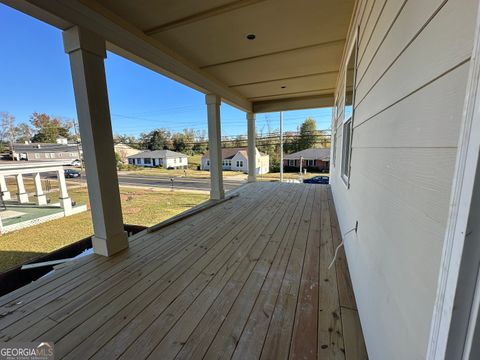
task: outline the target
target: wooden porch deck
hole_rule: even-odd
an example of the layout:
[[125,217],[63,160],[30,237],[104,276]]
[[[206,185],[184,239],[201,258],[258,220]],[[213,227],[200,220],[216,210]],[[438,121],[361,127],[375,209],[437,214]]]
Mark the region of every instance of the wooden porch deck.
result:
[[152,233],[144,234],[131,240],[130,248],[110,258],[91,255],[61,268],[53,274],[0,298],[0,341],[54,341],[56,358],[75,359],[215,359],[366,359],[366,354],[343,250],[332,269],[327,270],[336,246],[340,241],[336,216],[328,185],[256,183],[242,187],[237,197]]

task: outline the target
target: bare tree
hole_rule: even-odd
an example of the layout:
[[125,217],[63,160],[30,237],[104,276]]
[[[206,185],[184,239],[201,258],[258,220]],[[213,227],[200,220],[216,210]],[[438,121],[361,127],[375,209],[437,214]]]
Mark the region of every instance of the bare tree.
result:
[[14,151],[13,150],[13,144],[17,137],[18,133],[18,129],[15,125],[15,117],[7,112],[0,112],[0,140],[3,142],[8,142],[10,146],[10,150]]
[[21,142],[30,142],[33,135],[33,130],[28,123],[20,123],[17,128],[17,132],[16,137],[17,135],[16,141]]

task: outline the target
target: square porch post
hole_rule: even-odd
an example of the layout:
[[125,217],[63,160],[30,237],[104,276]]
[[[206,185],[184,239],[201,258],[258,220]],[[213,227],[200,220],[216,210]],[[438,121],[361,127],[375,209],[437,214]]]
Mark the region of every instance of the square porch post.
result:
[[35,188],[35,194],[37,205],[41,206],[46,205],[47,205],[47,200],[46,196],[43,191],[41,181],[40,173],[35,173],[33,176]]
[[209,145],[210,177],[211,183],[210,198],[216,200],[225,198],[223,182],[223,173],[221,149],[221,135],[220,112],[221,99],[219,96],[212,94],[207,94],[206,98],[208,121],[208,139]]
[[3,201],[11,200],[11,195],[9,190],[8,192],[8,188],[6,182],[5,177],[6,176],[0,175],[0,194],[2,198]]
[[247,116],[248,138],[248,182],[256,182],[256,141],[255,118],[255,114],[251,112],[247,112],[246,118]]
[[104,63],[106,56],[105,40],[97,35],[77,26],[75,26],[63,32],[63,38],[65,50],[69,55],[80,131],[83,145],[83,151],[94,232],[92,239],[94,252],[101,255],[109,256],[128,247],[128,237],[124,230],[115,157]]
[[72,203],[71,199],[68,194],[68,190],[67,189],[65,176],[63,168],[61,168],[57,170],[57,176],[59,183],[59,199],[61,207],[64,209],[64,215],[67,216],[72,214]]
[[27,193],[24,185],[23,176],[22,174],[17,174],[16,176],[17,192],[17,196],[18,202],[22,204],[27,203],[29,202],[28,193]]

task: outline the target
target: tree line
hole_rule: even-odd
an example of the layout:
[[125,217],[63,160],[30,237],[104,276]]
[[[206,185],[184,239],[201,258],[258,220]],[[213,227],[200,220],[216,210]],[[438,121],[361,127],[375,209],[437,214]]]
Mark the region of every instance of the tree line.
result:
[[[31,142],[36,143],[56,143],[59,136],[79,143],[80,137],[76,131],[74,120],[36,112],[31,115],[29,121],[16,124],[14,116],[6,112],[0,112],[0,146],[5,150],[6,145],[11,147],[15,143]],[[208,138],[205,130],[185,129],[180,132],[173,132],[163,127],[149,132],[142,132],[138,137],[130,135],[114,135],[114,140],[116,144],[122,143],[141,150],[162,150],[166,149],[183,153],[188,155],[203,154],[208,150]],[[326,130],[317,130],[316,121],[312,118],[306,118],[296,132],[284,132],[284,153],[287,154],[314,147],[330,147],[330,132]],[[278,166],[280,150],[279,130],[267,134],[257,135],[256,144],[259,151],[270,155],[272,167]],[[238,135],[233,137],[222,137],[222,147],[248,147],[248,138],[244,135]]]
[[[134,148],[142,150],[170,150],[180,152],[188,155],[203,154],[208,150],[208,139],[205,130],[184,129],[182,132],[172,132],[167,129],[162,128],[143,133],[137,137],[129,135],[114,135],[114,142],[126,144]],[[284,132],[284,154],[288,154],[310,148],[321,147],[330,147],[330,132],[327,130],[317,130],[317,126],[316,121],[312,118],[307,118],[301,125],[298,131],[294,132]],[[259,151],[269,155],[272,169],[279,167],[280,149],[279,130],[269,133],[256,136],[256,145]],[[223,148],[234,147],[248,147],[248,138],[244,135],[238,135],[233,137],[222,137],[221,143]]]
[[71,131],[75,129],[75,124],[74,120],[62,118],[63,117],[53,116],[43,113],[34,112],[30,117],[29,122],[23,122],[16,125],[15,116],[7,112],[0,112],[0,145],[4,151],[6,146],[10,147],[15,143],[33,142],[34,143],[56,143],[57,139],[61,137],[78,142],[80,138]]

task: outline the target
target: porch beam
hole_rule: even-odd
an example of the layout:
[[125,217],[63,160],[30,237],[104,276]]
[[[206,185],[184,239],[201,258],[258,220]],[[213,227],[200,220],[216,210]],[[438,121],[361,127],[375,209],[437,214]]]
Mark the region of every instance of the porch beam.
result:
[[211,199],[218,200],[225,198],[223,182],[223,172],[221,150],[221,135],[220,112],[221,99],[218,95],[212,94],[207,94],[206,97],[208,124],[209,159],[210,163],[209,167],[210,171],[211,188],[210,193]]
[[256,182],[256,141],[255,118],[255,114],[251,112],[247,112],[246,117],[247,117],[248,139],[248,182]]
[[66,30],[75,25],[96,33],[107,41],[108,50],[181,83],[204,93],[216,93],[226,102],[244,111],[252,111],[252,106],[251,102],[235,90],[230,88],[207,72],[198,68],[194,63],[173,51],[158,40],[145,34],[143,31],[128,23],[106,8],[99,6],[93,9],[81,1],[75,0],[70,1],[18,0],[1,0],[6,4],[21,11],[61,29]]
[[334,107],[334,95],[333,92],[331,94],[296,97],[266,100],[256,101],[253,102],[253,113],[262,113],[283,111],[294,110],[318,108],[330,107]]
[[91,206],[94,234],[92,240],[94,252],[101,255],[110,256],[128,247],[128,238],[123,226],[123,221],[115,159],[114,148],[104,63],[106,56],[105,40],[99,36],[85,29],[75,26],[63,32],[63,36],[65,51],[69,54],[79,126],[82,139],[89,197]]

